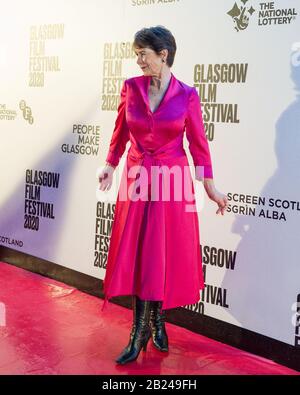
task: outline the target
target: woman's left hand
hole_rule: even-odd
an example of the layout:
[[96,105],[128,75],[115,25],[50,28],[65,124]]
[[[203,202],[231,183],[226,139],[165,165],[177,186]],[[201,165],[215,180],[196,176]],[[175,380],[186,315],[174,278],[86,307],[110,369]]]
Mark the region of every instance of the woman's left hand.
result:
[[215,214],[217,214],[221,213],[223,215],[228,206],[228,199],[226,195],[218,191],[215,187],[213,183],[213,180],[207,178],[204,182],[204,186],[207,194],[209,198],[213,201],[217,203],[218,207],[218,209]]

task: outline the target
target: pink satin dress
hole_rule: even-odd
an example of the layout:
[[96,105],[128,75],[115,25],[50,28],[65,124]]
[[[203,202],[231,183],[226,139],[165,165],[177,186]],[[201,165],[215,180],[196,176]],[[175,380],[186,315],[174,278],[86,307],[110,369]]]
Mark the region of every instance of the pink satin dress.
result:
[[[183,147],[183,137],[185,131],[198,180],[199,168],[203,178],[213,178],[211,156],[205,133],[199,96],[195,88],[180,81],[171,72],[171,78],[164,96],[156,109],[152,112],[149,105],[148,91],[151,77],[143,75],[126,79],[122,87],[115,126],[112,136],[106,161],[114,166],[118,166],[120,159],[124,153],[128,140],[130,144],[123,170],[117,197],[103,288],[105,297],[103,308],[110,297],[124,295],[137,295],[144,300],[163,300],[162,309],[168,309],[195,303],[200,300],[200,290],[205,287],[201,259],[198,214],[195,208],[195,200],[184,198],[183,183],[189,184],[194,193],[194,186],[186,153]],[[158,192],[158,199],[151,199],[149,193],[153,182],[150,175],[147,182],[149,188],[147,192],[149,199],[132,199],[132,191],[136,190],[141,175],[149,175],[153,166],[179,169],[183,171],[185,180],[179,188],[183,197],[179,199],[175,197],[175,177],[160,175],[157,184],[160,188],[167,184],[170,191],[169,200],[162,199],[162,192]],[[146,173],[136,172],[130,173],[133,168],[140,169],[142,165]]]

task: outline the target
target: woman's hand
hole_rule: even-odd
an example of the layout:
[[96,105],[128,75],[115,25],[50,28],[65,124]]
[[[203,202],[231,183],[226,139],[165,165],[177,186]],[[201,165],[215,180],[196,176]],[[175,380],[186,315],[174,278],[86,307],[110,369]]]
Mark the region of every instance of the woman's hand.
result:
[[226,195],[218,191],[217,190],[214,185],[213,179],[204,179],[204,186],[207,194],[210,199],[216,202],[218,206],[218,210],[216,211],[216,215],[217,214],[221,213],[223,215],[228,206],[228,200]]
[[99,189],[103,191],[108,190],[110,189],[112,184],[113,178],[113,173],[115,169],[116,168],[108,163],[106,163],[106,165],[103,169],[99,175],[99,181],[100,185]]

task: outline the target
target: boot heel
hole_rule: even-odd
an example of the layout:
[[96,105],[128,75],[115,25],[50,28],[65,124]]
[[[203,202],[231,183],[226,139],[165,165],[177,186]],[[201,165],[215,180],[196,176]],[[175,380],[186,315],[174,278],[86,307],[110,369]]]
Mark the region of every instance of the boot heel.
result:
[[150,340],[151,334],[149,334],[149,336],[145,342],[143,346],[143,351],[146,351],[149,340]]

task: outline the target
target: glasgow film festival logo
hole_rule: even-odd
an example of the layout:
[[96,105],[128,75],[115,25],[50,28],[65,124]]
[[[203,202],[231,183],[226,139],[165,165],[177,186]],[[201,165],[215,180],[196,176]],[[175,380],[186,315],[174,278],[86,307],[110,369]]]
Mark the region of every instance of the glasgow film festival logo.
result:
[[300,348],[300,294],[298,294],[296,298],[296,302],[292,305],[292,310],[294,313],[292,317],[292,323],[295,329],[295,337],[294,346]]
[[29,43],[29,87],[44,87],[45,83],[45,75],[48,73],[59,72],[61,71],[60,64],[60,60],[59,56],[51,54],[47,54],[47,44],[52,42],[55,40],[62,40],[64,36],[65,25],[61,23],[57,24],[50,24],[34,25],[30,26]]

